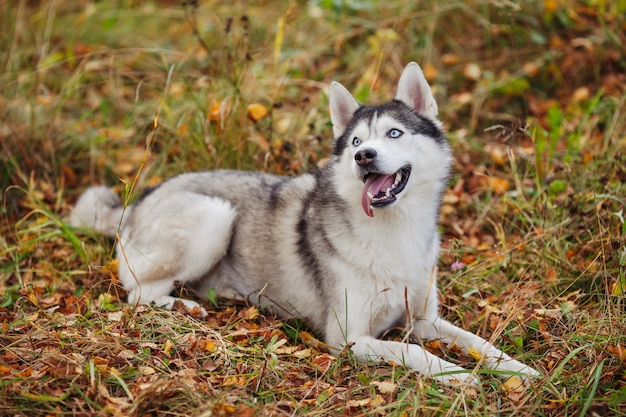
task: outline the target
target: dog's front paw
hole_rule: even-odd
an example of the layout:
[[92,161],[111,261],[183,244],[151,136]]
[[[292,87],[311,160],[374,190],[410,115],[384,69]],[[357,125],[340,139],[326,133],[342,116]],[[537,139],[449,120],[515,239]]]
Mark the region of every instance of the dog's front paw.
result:
[[519,392],[526,391],[526,387],[530,386],[533,381],[542,377],[542,375],[536,370],[529,366],[517,361],[513,361],[509,363],[506,370],[511,372],[501,373],[499,377],[504,380],[503,386],[507,392]]

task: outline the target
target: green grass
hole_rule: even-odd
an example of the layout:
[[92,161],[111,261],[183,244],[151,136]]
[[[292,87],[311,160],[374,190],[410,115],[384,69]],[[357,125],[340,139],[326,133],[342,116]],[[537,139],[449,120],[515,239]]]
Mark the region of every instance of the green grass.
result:
[[[303,4],[278,1],[229,3],[208,1],[186,7],[174,1],[77,2],[38,2],[6,1],[0,27],[0,213],[0,414],[32,416],[65,415],[228,415],[553,416],[626,415],[626,299],[626,132],[625,1],[500,2],[485,0],[435,2],[313,1]],[[280,322],[268,313],[224,300],[203,305],[212,312],[205,321],[188,312],[128,306],[114,270],[112,241],[96,234],[85,235],[67,227],[64,220],[77,196],[92,183],[110,184],[131,201],[146,187],[181,172],[220,168],[258,170],[291,176],[322,164],[332,145],[325,87],[338,79],[366,103],[389,100],[403,66],[412,59],[422,65],[434,90],[456,159],[452,180],[442,206],[440,284],[443,316],[488,339],[547,375],[521,394],[508,393],[493,373],[477,370],[483,384],[478,390],[443,387],[393,364],[359,364],[348,355],[332,358],[301,321]],[[470,368],[476,363],[454,351],[439,352]],[[248,107],[258,104],[269,113],[255,122]],[[402,338],[400,330],[387,337]]]

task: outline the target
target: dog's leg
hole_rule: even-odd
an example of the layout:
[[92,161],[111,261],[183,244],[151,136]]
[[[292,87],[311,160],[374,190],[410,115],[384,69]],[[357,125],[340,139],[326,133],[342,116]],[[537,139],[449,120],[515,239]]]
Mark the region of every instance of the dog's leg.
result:
[[432,378],[438,381],[449,385],[453,385],[465,382],[475,386],[478,382],[474,377],[470,375],[470,371],[438,357],[424,349],[421,345],[392,341],[381,340],[370,336],[362,336],[354,339],[354,344],[351,348],[356,357],[360,360],[364,360],[377,361],[381,359],[401,364],[421,374]]
[[[536,377],[540,376],[539,372],[528,366],[512,358],[489,342],[478,336],[460,328],[437,316],[434,320],[420,320],[415,322],[414,327],[414,334],[422,340],[437,339],[448,345],[455,345],[461,348],[464,353],[475,357],[479,356],[483,360],[486,367],[494,370],[505,371],[508,373],[520,373],[524,382],[528,383],[528,377]],[[511,375],[502,374],[501,377],[506,378]]]
[[[169,296],[176,283],[184,283],[196,280],[207,274],[225,254],[229,246],[236,212],[230,203],[221,199],[187,192],[181,192],[168,195],[166,199],[153,206],[141,207],[144,211],[135,212],[127,230],[125,230],[118,245],[119,270],[120,280],[129,291],[129,302],[154,303],[159,306],[171,309],[177,298]],[[188,308],[199,307],[198,303],[190,300],[181,300]]]

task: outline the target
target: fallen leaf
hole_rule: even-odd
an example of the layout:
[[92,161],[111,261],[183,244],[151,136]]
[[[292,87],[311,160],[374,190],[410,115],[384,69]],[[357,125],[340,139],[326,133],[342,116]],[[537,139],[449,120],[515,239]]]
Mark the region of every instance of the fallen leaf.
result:
[[220,102],[212,105],[209,109],[207,116],[208,121],[216,122],[220,128],[223,128],[223,124],[226,118],[230,111],[230,104],[226,99]]
[[207,339],[203,347],[204,350],[209,352],[213,352],[216,350],[216,346],[214,342],[212,340],[208,339]]
[[310,357],[312,353],[311,349],[307,348],[305,349],[299,350],[294,352],[293,355],[295,357],[301,359],[308,357]]
[[379,393],[384,394],[394,394],[397,389],[397,384],[393,382],[389,381],[374,381],[370,384],[376,387]]
[[487,144],[484,149],[491,159],[499,165],[502,166],[506,164],[508,160],[508,156],[507,152],[506,147],[498,145],[491,144]]
[[470,347],[468,351],[468,354],[474,358],[475,360],[479,361],[482,359],[482,355],[479,351],[472,347]]
[[460,58],[457,54],[451,53],[446,53],[441,56],[441,62],[445,65],[455,65],[459,62]]
[[622,346],[619,342],[618,344],[614,346],[608,345],[607,348],[611,353],[622,361],[626,361],[626,348],[622,347]]
[[487,177],[487,183],[490,189],[497,194],[504,194],[510,187],[510,182],[506,179],[495,177]]
[[555,285],[558,284],[558,272],[556,268],[550,268],[546,271],[546,275],[545,278],[547,283],[551,285]]
[[264,105],[257,103],[253,103],[247,106],[248,117],[253,121],[256,122],[265,117],[269,112],[269,111]]
[[480,67],[475,63],[469,63],[464,66],[462,70],[462,74],[468,79],[472,80],[473,81],[478,81],[481,77],[482,72]]
[[273,353],[278,354],[294,354],[298,349],[298,347],[296,346],[283,346],[276,348],[273,352]]
[[385,400],[379,395],[377,395],[376,398],[369,398],[358,400],[350,400],[346,402],[346,408],[375,407],[381,405],[385,403]]
[[587,87],[578,87],[573,93],[571,97],[572,102],[580,103],[586,100],[588,100],[591,94],[589,88]]
[[437,68],[431,63],[426,63],[423,68],[424,76],[428,81],[432,81],[436,79],[438,72]]
[[247,405],[243,404],[239,404],[237,407],[237,413],[236,413],[238,417],[252,417],[256,415],[256,410],[253,408]]
[[163,348],[163,352],[168,358],[171,357],[171,353],[170,352],[174,345],[173,345],[172,341],[168,339],[164,344]]
[[519,402],[526,391],[526,387],[524,385],[523,381],[517,376],[512,376],[504,382],[504,388],[507,393],[509,399],[515,402]]
[[239,317],[243,319],[244,320],[248,321],[256,319],[259,315],[259,310],[254,306],[252,306],[248,308],[243,310],[239,313]]
[[336,358],[328,354],[322,354],[314,357],[311,361],[314,366],[319,370],[323,372],[327,370],[336,359]]

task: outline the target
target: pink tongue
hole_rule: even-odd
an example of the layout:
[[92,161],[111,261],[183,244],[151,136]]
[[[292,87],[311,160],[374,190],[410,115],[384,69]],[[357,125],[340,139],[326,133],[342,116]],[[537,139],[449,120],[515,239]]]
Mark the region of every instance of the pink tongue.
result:
[[369,195],[374,197],[382,191],[385,191],[393,185],[395,174],[389,175],[372,174],[366,179],[362,194],[362,206],[365,213],[368,217],[373,217],[373,211],[371,207],[371,199]]

